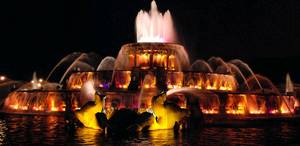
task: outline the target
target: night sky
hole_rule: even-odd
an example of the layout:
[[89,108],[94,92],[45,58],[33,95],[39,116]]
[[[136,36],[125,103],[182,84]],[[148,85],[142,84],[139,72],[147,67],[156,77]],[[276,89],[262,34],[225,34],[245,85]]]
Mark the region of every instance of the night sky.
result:
[[[87,52],[95,52],[103,56],[109,55],[116,56],[120,48],[124,43],[136,42],[134,26],[135,17],[140,9],[150,10],[150,0],[70,0],[66,1],[60,0],[20,0],[0,1],[0,34],[1,38],[0,45],[1,52],[0,61],[0,74],[3,73],[15,79],[30,80],[33,71],[37,71],[39,75],[45,77],[61,58],[74,51]],[[179,0],[157,0],[158,8],[161,11],[171,10],[180,43],[186,47],[192,61],[198,58],[207,59],[212,56],[220,56],[227,60],[238,58],[243,60],[251,66],[255,72],[269,77],[276,82],[283,82],[287,71],[295,81],[300,82],[300,63],[297,58],[300,58],[300,12],[300,2],[296,0],[202,0],[189,1]]]

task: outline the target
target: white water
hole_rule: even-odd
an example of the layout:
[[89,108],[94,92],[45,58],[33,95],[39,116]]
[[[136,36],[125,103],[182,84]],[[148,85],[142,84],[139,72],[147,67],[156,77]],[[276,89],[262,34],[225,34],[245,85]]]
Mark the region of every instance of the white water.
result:
[[164,14],[159,12],[157,8],[156,2],[153,0],[151,3],[151,8],[149,12],[144,11],[140,10],[136,17],[136,32],[137,42],[175,42],[176,40],[175,32],[173,24],[172,17],[170,11],[166,11]]

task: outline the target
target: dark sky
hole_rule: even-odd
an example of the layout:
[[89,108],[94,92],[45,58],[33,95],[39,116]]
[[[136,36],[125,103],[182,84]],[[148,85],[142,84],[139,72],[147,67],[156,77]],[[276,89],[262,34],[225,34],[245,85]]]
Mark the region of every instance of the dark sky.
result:
[[[1,38],[0,45],[1,52],[0,61],[0,73],[9,74],[12,78],[29,80],[34,69],[42,76],[46,76],[53,66],[64,56],[75,51],[88,52],[92,51],[104,56],[109,55],[116,56],[122,44],[135,42],[134,22],[137,12],[141,9],[149,10],[151,0],[70,0],[66,1],[60,0],[31,0],[27,1],[21,0],[0,1],[0,34]],[[286,72],[290,72],[295,80],[300,82],[300,67],[298,57],[300,60],[300,20],[300,3],[296,0],[197,0],[193,1],[177,0],[157,0],[159,10],[164,11],[169,9],[172,14],[180,43],[185,46],[192,60],[199,58],[207,59],[211,56],[221,56],[226,60],[240,58],[248,62],[255,72],[268,76],[277,82],[283,80]]]

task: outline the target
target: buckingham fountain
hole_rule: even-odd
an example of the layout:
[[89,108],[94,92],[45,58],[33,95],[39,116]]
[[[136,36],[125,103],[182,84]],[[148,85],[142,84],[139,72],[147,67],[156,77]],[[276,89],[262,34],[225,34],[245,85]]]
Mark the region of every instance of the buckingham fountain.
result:
[[[268,78],[254,73],[246,63],[238,59],[226,61],[219,57],[212,57],[207,60],[199,59],[191,63],[188,54],[183,46],[176,43],[176,34],[173,24],[171,13],[167,10],[164,14],[158,11],[156,3],[152,0],[150,12],[141,10],[136,16],[136,32],[137,42],[123,45],[116,58],[111,56],[101,59],[97,59],[97,55],[93,53],[72,53],[61,60],[53,69],[46,80],[38,79],[34,73],[32,82],[25,83],[7,95],[3,102],[2,112],[22,114],[54,114],[75,113],[75,119],[86,127],[98,129],[103,129],[107,127],[133,129],[138,131],[146,128],[150,130],[163,129],[170,129],[179,125],[184,125],[189,118],[198,119],[200,123],[209,124],[246,122],[258,120],[291,119],[298,118],[299,110],[299,101],[292,89],[293,87],[289,76],[286,93],[280,92],[274,84]],[[59,79],[55,82],[49,81],[58,70],[63,70]]]

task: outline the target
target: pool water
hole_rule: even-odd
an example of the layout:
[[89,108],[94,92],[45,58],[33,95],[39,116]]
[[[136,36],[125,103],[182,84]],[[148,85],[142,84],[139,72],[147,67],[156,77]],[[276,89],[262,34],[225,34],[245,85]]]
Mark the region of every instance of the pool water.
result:
[[195,129],[187,131],[181,131],[175,134],[173,130],[162,130],[152,131],[124,137],[110,137],[103,135],[100,131],[82,127],[80,128],[76,128],[73,132],[65,129],[64,120],[64,116],[38,116],[12,115],[0,114],[0,145],[205,145],[209,146],[224,145],[300,145],[300,122],[291,122],[271,123],[262,125],[237,127],[239,126],[231,127],[204,127],[199,129]]

